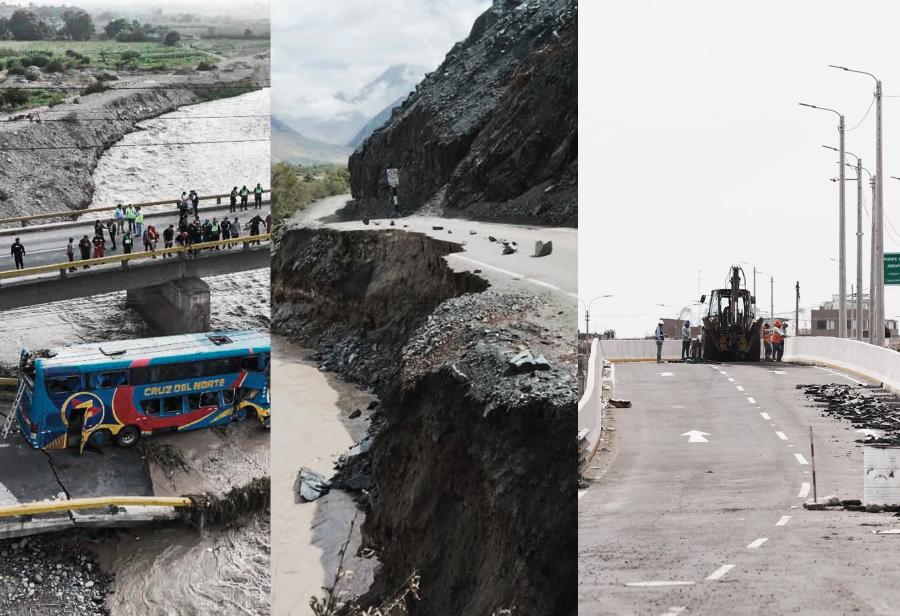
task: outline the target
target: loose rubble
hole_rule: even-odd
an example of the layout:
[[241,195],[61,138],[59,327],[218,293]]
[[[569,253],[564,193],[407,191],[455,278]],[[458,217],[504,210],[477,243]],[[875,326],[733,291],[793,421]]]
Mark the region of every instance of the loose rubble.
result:
[[816,407],[820,408],[824,415],[850,422],[854,428],[868,430],[857,442],[873,445],[900,445],[900,398],[880,386],[866,386],[837,384],[815,385],[802,385],[796,385]]
[[95,554],[86,550],[75,540],[63,540],[58,537],[31,537],[0,542],[0,613],[9,616],[30,616],[36,614],[43,616],[107,616],[110,612],[104,604],[114,577],[101,571]]

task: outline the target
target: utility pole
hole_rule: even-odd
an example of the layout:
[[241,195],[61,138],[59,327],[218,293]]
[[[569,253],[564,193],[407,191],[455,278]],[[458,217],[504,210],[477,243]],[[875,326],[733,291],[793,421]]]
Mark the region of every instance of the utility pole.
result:
[[862,229],[862,168],[861,159],[857,157],[857,227],[856,290],[856,339],[862,342],[862,325],[863,305],[862,298],[863,278],[862,255],[863,234]]
[[799,305],[800,291],[799,282],[797,280],[795,288],[795,331],[795,336],[799,336],[800,327],[799,326]]
[[839,114],[840,166],[839,183],[839,289],[839,317],[838,338],[847,338],[846,289],[846,235],[845,204],[845,124],[843,114]]
[[874,216],[877,228],[876,237],[876,268],[878,279],[877,287],[876,322],[876,337],[875,341],[878,346],[884,346],[884,291],[883,268],[884,253],[883,236],[883,179],[882,156],[882,81],[876,78],[875,100],[876,106],[876,180],[877,202],[877,215]]
[[872,176],[870,183],[872,191],[872,218],[871,222],[872,226],[870,242],[870,296],[868,316],[869,326],[869,334],[868,339],[870,344],[876,344],[874,321],[875,302],[877,295],[878,274],[876,264],[876,239],[877,227],[875,213],[877,196],[876,177]]
[[590,327],[589,329],[590,317],[589,310],[585,310],[585,323],[586,327],[585,332],[588,338],[590,337]]
[[774,320],[775,316],[774,315],[774,277],[770,275],[770,308],[771,320]]

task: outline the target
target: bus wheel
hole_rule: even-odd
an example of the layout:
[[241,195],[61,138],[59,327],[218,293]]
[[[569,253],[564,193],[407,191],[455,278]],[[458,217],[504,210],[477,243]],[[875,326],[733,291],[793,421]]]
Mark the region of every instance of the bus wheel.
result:
[[130,447],[136,444],[140,435],[139,429],[134,426],[126,426],[121,429],[116,438],[117,444],[122,447]]
[[244,421],[247,417],[247,407],[242,407],[235,410],[233,416],[234,421]]
[[93,446],[98,447],[109,444],[112,440],[112,436],[110,431],[106,429],[99,429],[91,432],[88,439],[88,443]]

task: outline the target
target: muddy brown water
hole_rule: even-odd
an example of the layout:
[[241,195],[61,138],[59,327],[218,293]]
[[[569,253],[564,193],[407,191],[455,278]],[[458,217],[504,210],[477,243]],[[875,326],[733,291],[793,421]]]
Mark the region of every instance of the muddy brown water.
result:
[[[88,546],[100,555],[103,568],[116,574],[115,591],[107,601],[113,616],[265,615],[270,613],[269,521],[261,515],[224,530],[199,531],[181,526],[137,529],[92,540]],[[260,182],[267,188],[269,173],[268,142],[215,146],[186,146],[174,148],[113,148],[105,153],[94,176],[96,205],[105,200],[144,200],[175,196],[192,187],[204,193],[227,191],[222,187]],[[155,334],[137,312],[126,308],[124,291],[4,312],[0,326],[0,365],[14,366],[20,347],[40,348],[151,335]],[[202,488],[218,492],[268,471],[268,435],[251,434],[241,438],[238,446],[220,446],[211,430],[169,436],[193,463],[191,474],[166,486],[154,469],[154,485],[161,491]],[[212,329],[269,329],[269,269],[205,278],[211,289]],[[124,142],[239,139],[268,134],[268,119],[152,121],[142,123],[143,131],[126,136]],[[192,106],[170,115],[183,116],[210,116],[269,113],[268,90]],[[146,169],[159,170],[153,180],[147,178]]]

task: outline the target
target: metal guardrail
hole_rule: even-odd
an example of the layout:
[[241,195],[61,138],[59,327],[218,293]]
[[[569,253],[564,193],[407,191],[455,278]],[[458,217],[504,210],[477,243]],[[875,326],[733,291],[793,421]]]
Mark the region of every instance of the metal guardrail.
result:
[[130,261],[152,259],[164,255],[179,255],[184,259],[187,254],[218,247],[228,247],[243,244],[244,250],[248,249],[251,243],[271,240],[271,233],[249,236],[242,236],[238,238],[199,243],[188,246],[181,246],[160,249],[155,251],[144,251],[91,259],[57,263],[47,265],[15,270],[0,271],[0,281],[31,276],[46,273],[59,272],[62,278],[66,276],[70,267],[75,269],[92,266],[114,263],[122,263],[123,267],[127,267]]
[[[115,205],[81,210],[70,210],[63,212],[54,212],[16,217],[0,218],[0,225],[20,223],[22,227],[25,227],[29,221],[38,220],[46,220],[56,218],[75,218],[90,215],[94,213],[114,211],[119,206]],[[141,207],[172,204],[177,205],[180,201],[177,199],[167,199],[165,200],[144,202],[138,203],[126,203],[120,204],[124,207],[130,205],[137,207]],[[230,193],[201,196],[200,201],[216,199],[217,204],[221,203],[221,199],[230,197]],[[263,193],[271,193],[270,189],[264,189]]]
[[42,501],[0,506],[0,518],[9,517],[18,517],[66,511],[73,511],[108,507],[137,506],[187,507],[192,505],[192,499],[185,497],[112,496],[108,497],[83,498],[58,501]]

